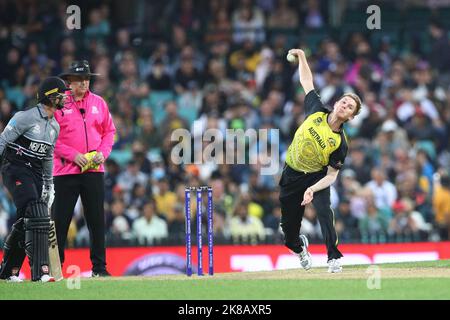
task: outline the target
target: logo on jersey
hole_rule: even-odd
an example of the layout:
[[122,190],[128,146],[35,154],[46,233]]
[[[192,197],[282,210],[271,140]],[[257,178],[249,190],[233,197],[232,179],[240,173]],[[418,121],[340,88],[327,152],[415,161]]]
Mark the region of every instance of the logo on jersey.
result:
[[311,127],[307,130],[309,131],[311,135],[321,148],[324,149],[326,148],[326,145],[318,133]]
[[41,133],[41,129],[39,125],[38,124],[34,126],[32,130],[33,133],[35,134],[39,134]]
[[97,106],[93,105],[95,106],[92,106],[92,114],[98,114],[99,112]]
[[48,145],[41,143],[34,142],[30,142],[30,144],[29,149],[33,151],[38,153],[45,154],[47,152],[48,146]]
[[16,123],[16,120],[15,119],[11,119],[5,128],[5,130],[12,130]]
[[329,139],[328,137],[328,142],[331,147],[335,147],[336,145],[336,140],[330,137]]
[[22,182],[18,180],[15,182],[16,187],[17,186],[23,185],[22,184]]
[[317,126],[319,126],[323,120],[322,117],[319,117],[315,119],[314,118],[313,123]]

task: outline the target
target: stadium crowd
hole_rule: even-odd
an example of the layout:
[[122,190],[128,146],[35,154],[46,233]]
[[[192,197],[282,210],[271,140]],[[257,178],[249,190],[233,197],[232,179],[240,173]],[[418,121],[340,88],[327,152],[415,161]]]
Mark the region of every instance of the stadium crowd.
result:
[[[300,3],[287,0],[210,0],[199,6],[188,0],[147,3],[141,28],[117,23],[111,16],[110,1],[90,7],[84,18],[81,30],[67,30],[66,25],[66,2],[14,1],[0,0],[0,127],[1,131],[15,112],[34,105],[37,87],[43,78],[66,70],[70,62],[77,59],[88,59],[94,72],[102,75],[91,81],[91,90],[105,99],[112,113],[117,130],[113,151],[106,164],[106,214],[109,245],[172,243],[181,244],[184,238],[184,186],[211,185],[214,193],[214,230],[217,241],[245,242],[280,241],[280,211],[277,186],[279,175],[260,175],[260,164],[218,164],[211,162],[200,164],[176,165],[171,159],[171,149],[178,142],[170,140],[173,130],[183,128],[192,131],[197,126],[202,133],[207,129],[279,129],[280,167],[296,129],[304,119],[304,93],[299,85],[297,68],[285,60],[287,49],[294,47],[304,47],[313,70],[316,88],[324,103],[331,106],[344,92],[354,92],[363,98],[362,113],[345,126],[350,148],[345,165],[332,189],[332,200],[340,242],[371,242],[428,240],[434,241],[448,239],[450,230],[450,46],[446,28],[437,20],[431,20],[427,28],[420,30],[431,44],[427,51],[419,36],[413,46],[405,42],[400,47],[385,36],[376,42],[370,31],[326,34],[315,42],[308,36],[328,29],[327,1],[310,0]],[[15,216],[15,208],[3,187],[0,191],[0,238],[4,238]],[[69,246],[84,245],[89,234],[82,217],[82,209],[79,204],[69,232]],[[308,205],[301,231],[314,241],[320,241],[321,235],[314,208]]]

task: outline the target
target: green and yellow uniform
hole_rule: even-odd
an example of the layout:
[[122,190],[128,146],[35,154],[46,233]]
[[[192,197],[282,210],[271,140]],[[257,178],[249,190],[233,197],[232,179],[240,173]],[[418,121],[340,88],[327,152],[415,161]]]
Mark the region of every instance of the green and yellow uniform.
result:
[[296,132],[293,140],[287,151],[286,164],[293,169],[297,171],[309,173],[321,171],[325,167],[329,165],[339,170],[342,166],[348,149],[344,131],[336,132],[332,131],[327,121],[330,111],[323,106],[317,93],[314,90],[309,92],[305,99],[305,108],[307,116],[305,120]]
[[[331,112],[322,103],[318,94],[313,89],[305,97],[305,108],[306,116],[305,120],[297,130],[293,140],[287,151],[286,162],[279,184],[280,188],[280,201],[282,214],[281,225],[285,239],[285,245],[294,252],[300,253],[302,244],[299,238],[300,229],[305,207],[301,203],[306,189],[314,184],[326,175],[328,165],[338,170],[342,167],[346,156],[348,147],[343,128],[340,128],[339,132],[333,132],[328,123],[328,117]],[[330,205],[330,187],[315,192],[313,202],[321,228],[323,238],[327,247],[328,260],[341,258],[342,254],[337,248],[338,240],[334,225],[334,214]]]

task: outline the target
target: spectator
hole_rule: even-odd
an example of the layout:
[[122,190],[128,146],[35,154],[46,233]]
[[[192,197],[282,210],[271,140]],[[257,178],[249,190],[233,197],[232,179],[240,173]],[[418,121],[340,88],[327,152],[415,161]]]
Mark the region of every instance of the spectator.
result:
[[179,3],[179,7],[174,10],[173,22],[179,23],[182,28],[191,32],[194,31],[198,31],[201,26],[200,17],[198,10],[198,6],[194,6],[193,0],[180,0]]
[[[124,119],[122,118],[116,113],[116,116],[113,116],[113,122],[115,123],[117,131],[116,135],[116,139],[115,143],[113,147],[114,150],[119,150],[128,149],[131,145],[134,139],[134,135],[132,125]],[[126,108],[130,107],[129,106],[128,103]]]
[[255,42],[251,40],[245,40],[242,45],[242,48],[238,49],[230,54],[229,62],[232,69],[234,73],[234,77],[238,79],[238,80],[242,80],[247,82],[253,79],[253,73],[256,69],[261,60],[260,52],[256,51]]
[[243,241],[246,243],[257,243],[258,240],[264,240],[265,234],[264,226],[260,219],[254,216],[249,215],[248,210],[248,203],[244,202],[239,202],[235,208],[234,215],[230,221],[230,233],[233,241],[238,242]]
[[91,10],[89,14],[89,23],[84,32],[86,45],[89,46],[94,41],[100,41],[102,44],[110,34],[110,27],[107,15],[108,15],[108,7],[104,6],[102,10],[98,9]]
[[174,207],[174,214],[173,219],[168,225],[168,235],[169,235],[179,241],[183,241],[184,238],[186,233],[186,223],[185,221],[186,219],[184,211],[185,210],[182,204],[183,203],[176,203]]
[[435,106],[432,101],[424,97],[420,97],[416,94],[415,96],[411,88],[405,87],[400,92],[402,99],[402,103],[398,107],[396,113],[399,120],[404,123],[411,119],[415,114],[426,114],[429,118],[434,119],[438,118],[438,113]]
[[433,193],[433,181],[434,169],[429,157],[425,150],[419,149],[416,155],[417,170],[419,178],[419,184],[420,188],[430,196],[430,198]]
[[[141,80],[137,63],[137,59],[135,53],[131,50],[125,51],[119,64],[119,72],[120,82],[118,88],[118,92],[117,97],[123,98],[123,101],[127,101],[131,106],[135,106],[139,104],[140,100],[147,97],[149,93],[149,88],[146,82]],[[128,107],[121,110],[123,112],[129,111],[131,109]],[[124,104],[125,106],[128,104]]]
[[165,178],[160,178],[158,181],[156,191],[154,196],[157,210],[159,214],[161,214],[169,224],[175,219],[175,214],[176,194],[169,189],[169,181]]
[[361,188],[361,184],[356,180],[356,172],[351,169],[344,169],[340,177],[341,179],[341,188],[338,189],[341,191],[340,197],[345,198],[343,199],[348,199],[354,194]]
[[147,77],[147,81],[148,85],[151,90],[162,91],[168,91],[172,89],[172,80],[167,70],[165,70],[163,62],[160,58],[154,61],[153,66],[150,73]]
[[116,161],[110,158],[105,161],[105,200],[107,203],[111,203],[113,199],[113,188],[116,186],[118,177],[120,173],[120,167]]
[[431,35],[434,40],[429,57],[430,62],[433,68],[439,71],[438,81],[444,86],[448,86],[450,83],[450,46],[447,35],[446,31],[440,21],[435,20],[430,23],[429,27],[429,31]]
[[383,122],[373,144],[375,149],[375,153],[374,158],[375,161],[380,161],[380,154],[387,154],[392,155],[398,150],[407,150],[411,147],[407,137],[405,129],[399,127],[397,123],[394,120],[390,119]]
[[116,31],[116,41],[115,52],[113,58],[114,63],[118,64],[122,59],[123,53],[131,47],[130,38],[130,32],[126,28],[122,28]]
[[5,64],[2,68],[0,72],[1,79],[3,79],[7,81],[8,85],[12,85],[14,82],[14,76],[19,68],[21,64],[21,56],[20,51],[17,49],[19,48],[11,47],[7,53]]
[[394,202],[397,198],[397,191],[394,184],[386,180],[386,174],[382,170],[378,168],[374,168],[371,172],[372,180],[368,182],[366,186],[373,192],[375,204],[378,209],[391,208]]
[[130,225],[129,224],[129,219],[126,215],[126,207],[125,203],[121,200],[114,200],[111,206],[111,210],[106,215],[107,227],[110,231],[108,236],[114,239],[119,240],[125,238],[129,238]]
[[450,177],[447,175],[442,175],[440,178],[440,183],[436,186],[435,191],[433,198],[433,207],[435,214],[434,221],[435,219],[440,236],[442,240],[448,240],[450,237]]
[[[416,142],[425,141],[433,141],[437,135],[437,131],[429,117],[424,113],[421,109],[417,108],[414,114],[409,122],[405,126],[409,138],[414,145]],[[433,146],[433,153],[435,151]]]
[[321,238],[322,240],[322,234],[316,211],[313,205],[307,205],[305,208],[304,216],[302,222],[301,228],[300,230],[300,234],[306,235],[308,239],[313,242],[318,242]]
[[35,42],[31,42],[28,46],[28,53],[23,59],[23,64],[28,72],[30,70],[33,63],[36,63],[39,69],[41,70],[47,68],[51,62],[52,61],[49,61],[46,55],[39,52],[39,48],[37,43]]
[[133,142],[131,149],[132,153],[132,158],[136,163],[139,169],[139,171],[145,173],[146,175],[150,175],[152,170],[150,160],[147,158],[145,146],[140,140]]
[[186,91],[191,84],[196,82],[197,86],[203,86],[203,80],[200,71],[195,67],[194,62],[194,58],[191,53],[182,53],[181,60],[180,64],[179,69],[176,70],[174,84],[174,88],[177,94],[181,94]]
[[351,215],[350,206],[350,201],[344,198],[340,201],[338,209],[336,213],[336,230],[342,243],[344,241],[349,242],[353,241],[359,237],[358,223],[358,219]]
[[151,195],[144,186],[140,184],[136,184],[133,188],[131,192],[130,202],[128,206],[128,210],[127,215],[132,220],[136,219],[139,215],[139,208],[142,208],[145,203],[150,196],[151,198]]
[[281,207],[279,206],[274,206],[274,207],[270,213],[264,217],[264,224],[265,228],[272,230],[273,234],[277,234],[281,231],[280,227],[281,215]]
[[418,231],[418,227],[416,221],[412,218],[410,209],[403,200],[399,200],[394,203],[393,207],[394,215],[393,220],[392,218],[389,225],[388,234],[396,236],[401,236],[410,235]]
[[162,146],[161,136],[159,131],[154,123],[153,116],[151,109],[145,107],[141,107],[139,114],[139,117],[137,123],[137,128],[136,139],[144,145],[146,150],[151,151],[155,151],[159,152]]
[[320,2],[317,0],[308,0],[307,3],[304,18],[305,25],[307,28],[314,29],[323,27],[325,21],[320,9]]
[[369,201],[367,205],[367,215],[359,221],[359,230],[361,234],[363,241],[369,237],[371,238],[376,237],[385,237],[388,231],[389,223],[384,217],[373,201]]
[[237,44],[241,44],[247,40],[258,43],[264,41],[265,37],[265,24],[264,15],[262,11],[257,7],[251,4],[252,0],[241,0],[241,4],[233,13],[232,17],[233,37],[233,41]]
[[145,187],[147,186],[148,176],[144,173],[139,170],[139,164],[134,160],[130,160],[127,166],[127,170],[121,173],[120,174],[117,179],[117,184],[125,194],[125,199],[128,204],[131,199],[131,192],[133,188],[137,183]]
[[207,31],[205,35],[205,43],[230,42],[232,39],[232,25],[230,20],[228,14],[227,10],[225,8],[221,8],[217,11],[212,13],[212,19],[208,22]]
[[150,177],[152,185],[156,184],[158,181],[164,178],[167,178],[166,173],[167,175],[165,164],[159,152],[149,153],[149,159],[151,163],[152,167],[152,172]]
[[277,28],[296,29],[299,25],[298,16],[295,12],[289,5],[289,0],[279,0],[275,2],[277,2],[277,6],[274,11],[271,12],[268,21],[268,28]]
[[162,135],[165,136],[170,136],[174,130],[184,128],[184,129],[188,128],[187,121],[179,116],[178,111],[178,104],[174,101],[168,101],[165,108],[166,114],[165,118],[161,121]]
[[156,206],[154,201],[149,201],[143,206],[142,213],[142,217],[141,217],[134,221],[132,229],[134,233],[140,244],[153,244],[157,241],[160,241],[168,237],[168,230],[167,223],[157,215]]
[[345,166],[354,172],[354,176],[359,183],[363,185],[369,182],[371,175],[370,171],[371,165],[364,151],[363,147],[358,147],[350,149],[349,164]]

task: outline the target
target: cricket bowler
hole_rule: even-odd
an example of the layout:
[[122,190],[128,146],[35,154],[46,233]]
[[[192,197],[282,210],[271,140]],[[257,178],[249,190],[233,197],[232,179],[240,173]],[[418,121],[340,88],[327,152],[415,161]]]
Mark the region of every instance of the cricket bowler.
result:
[[311,256],[308,251],[308,240],[305,235],[300,235],[301,224],[306,204],[312,203],[316,209],[322,232],[327,247],[328,261],[328,272],[332,273],[341,272],[342,268],[339,259],[344,255],[337,249],[338,239],[334,225],[334,213],[330,205],[330,185],[334,183],[346,157],[348,147],[343,127],[344,123],[352,119],[360,112],[361,104],[360,98],[352,93],[346,93],[336,102],[331,110],[324,106],[314,88],[313,77],[303,50],[299,49],[290,49],[288,55],[288,61],[298,61],[300,82],[305,92],[305,108],[306,118],[297,130],[287,152],[285,163],[279,184],[280,188],[279,198],[282,212],[281,225],[284,234],[286,247],[299,256],[301,266],[306,270],[310,269],[312,264]]

